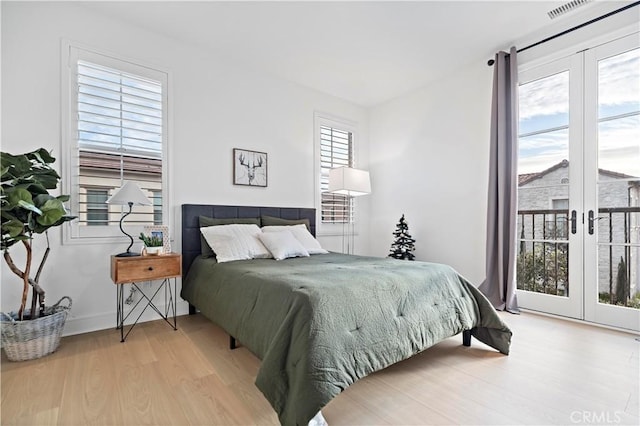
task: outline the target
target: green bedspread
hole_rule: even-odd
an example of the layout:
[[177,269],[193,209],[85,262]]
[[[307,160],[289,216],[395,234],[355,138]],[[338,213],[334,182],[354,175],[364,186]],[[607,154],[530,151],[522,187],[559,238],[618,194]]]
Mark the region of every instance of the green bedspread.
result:
[[482,294],[449,266],[439,264],[331,254],[285,260],[259,259],[218,264],[212,259],[197,258],[184,281],[181,296],[199,309],[202,314],[223,328],[263,360],[255,382],[278,414],[282,425],[306,425],[313,416],[334,397],[357,380],[413,355],[464,330],[471,330],[475,338],[508,355],[511,332]]

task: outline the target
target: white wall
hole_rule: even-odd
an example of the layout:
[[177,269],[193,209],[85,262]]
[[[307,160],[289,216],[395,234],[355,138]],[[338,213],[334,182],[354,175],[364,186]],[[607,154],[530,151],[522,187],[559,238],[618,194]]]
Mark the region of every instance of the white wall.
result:
[[488,149],[492,70],[484,63],[479,63],[412,93],[372,109],[370,113],[370,167],[372,179],[371,212],[371,240],[375,255],[388,255],[396,224],[403,213],[409,224],[409,231],[416,240],[416,259],[450,264],[477,285],[484,277],[487,181],[488,177]]
[[[180,205],[184,203],[202,203],[307,207],[314,207],[314,152],[313,128],[314,111],[326,112],[359,123],[359,165],[367,167],[367,116],[364,109],[347,102],[253,70],[247,66],[199,49],[94,13],[74,3],[2,3],[2,150],[13,153],[25,152],[42,146],[52,150],[55,157],[61,159],[61,104],[60,83],[61,39],[67,40],[170,71],[170,108],[169,127],[171,148],[169,154],[171,228],[175,247],[179,250]],[[103,245],[62,245],[60,229],[51,232],[52,252],[42,279],[50,304],[66,294],[73,298],[74,308],[66,328],[66,334],[112,327],[115,321],[115,288],[110,279],[109,256],[122,250],[125,244]],[[234,147],[268,152],[268,188],[232,186],[232,151]],[[2,261],[1,309],[5,311],[17,309],[21,284]],[[339,248],[338,237],[325,237],[320,240],[329,249]],[[362,204],[363,229],[368,229],[366,202]],[[368,234],[362,233],[358,247],[368,247]],[[186,304],[180,303],[179,312],[186,312]],[[16,251],[17,262],[23,260]]]

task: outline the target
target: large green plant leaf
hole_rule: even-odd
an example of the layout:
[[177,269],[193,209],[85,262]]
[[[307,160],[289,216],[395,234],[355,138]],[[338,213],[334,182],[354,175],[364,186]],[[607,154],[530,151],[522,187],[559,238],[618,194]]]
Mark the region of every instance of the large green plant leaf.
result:
[[25,179],[16,179],[13,183],[14,188],[22,188],[28,190],[32,195],[43,194],[48,194],[47,189],[39,182],[35,182],[31,180]]
[[31,155],[36,158],[42,163],[51,164],[55,162],[55,157],[51,156],[50,152],[43,148],[41,148],[37,150],[27,154],[27,156]]
[[25,205],[31,206],[35,207],[32,196],[30,192],[24,188],[11,188],[6,191],[7,201],[10,208],[16,208],[21,207],[26,209],[30,209],[29,207],[25,207]]
[[51,226],[57,226],[61,225],[66,222],[71,221],[77,218],[77,216],[74,216],[66,215],[62,217],[56,222]]
[[15,238],[22,234],[24,230],[24,224],[20,221],[16,219],[12,219],[5,221],[3,220],[1,227],[2,235],[8,234],[10,238]]
[[36,219],[37,223],[44,226],[51,226],[60,220],[66,213],[63,203],[58,199],[52,196],[44,194],[42,194],[35,197],[34,202],[41,209],[41,214]]
[[31,162],[26,155],[20,155],[16,156],[3,152],[0,155],[0,160],[3,166],[8,168],[7,174],[11,177],[16,177],[28,173],[31,168]]
[[27,210],[31,211],[39,215],[42,215],[43,213],[40,209],[33,204],[31,204],[23,200],[18,200],[18,205],[24,209]]
[[34,170],[31,179],[35,182],[33,183],[48,189],[55,189],[60,179],[58,173],[54,169],[48,168],[48,165],[47,168]]

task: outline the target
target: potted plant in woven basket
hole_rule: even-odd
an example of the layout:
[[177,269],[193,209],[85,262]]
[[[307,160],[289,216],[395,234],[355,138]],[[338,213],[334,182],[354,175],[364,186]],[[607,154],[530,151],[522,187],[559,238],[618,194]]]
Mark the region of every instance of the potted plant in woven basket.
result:
[[[49,354],[57,349],[67,314],[71,307],[71,299],[65,296],[52,306],[45,306],[45,293],[40,284],[40,277],[50,252],[49,239],[46,231],[76,218],[67,214],[63,204],[70,197],[66,195],[53,196],[49,194],[49,190],[56,189],[61,178],[51,166],[55,160],[46,149],[42,148],[35,151],[17,155],[0,152],[1,186],[1,248],[6,263],[11,271],[20,278],[23,288],[20,306],[17,312],[1,314],[1,330],[2,346],[10,360],[17,361],[37,358]],[[37,234],[45,234],[38,239],[46,241],[46,249],[36,269],[33,268],[33,245]],[[25,252],[24,268],[20,269],[15,263],[11,253],[16,247],[22,247]],[[26,307],[29,293],[31,289],[31,301],[30,308]]]

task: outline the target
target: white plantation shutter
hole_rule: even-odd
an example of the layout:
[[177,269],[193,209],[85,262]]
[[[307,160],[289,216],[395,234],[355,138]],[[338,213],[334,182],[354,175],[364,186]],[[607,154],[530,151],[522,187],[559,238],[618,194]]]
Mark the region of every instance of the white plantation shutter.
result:
[[353,220],[353,206],[352,199],[344,195],[334,194],[328,193],[329,181],[329,170],[333,168],[342,166],[353,167],[353,134],[348,131],[342,130],[332,127],[320,125],[320,151],[321,173],[320,181],[321,193],[321,219],[323,223],[348,223]]
[[158,158],[162,157],[163,108],[161,83],[129,74],[113,69],[83,61],[78,61],[78,79],[77,83],[78,97],[78,143],[81,149],[89,149],[123,153]]
[[148,206],[134,206],[132,214],[125,219],[128,225],[150,225],[163,223],[165,174],[164,155],[166,141],[167,73],[77,48],[70,47],[69,71],[70,111],[69,151],[71,156],[69,177],[72,183],[70,188],[72,213],[79,218],[72,223],[72,238],[95,237],[107,237],[118,235],[117,226],[123,211],[127,211],[129,207],[107,206],[107,220],[97,214],[96,194],[105,192],[110,196],[126,181],[134,181],[154,205]]

